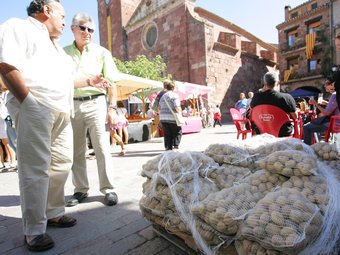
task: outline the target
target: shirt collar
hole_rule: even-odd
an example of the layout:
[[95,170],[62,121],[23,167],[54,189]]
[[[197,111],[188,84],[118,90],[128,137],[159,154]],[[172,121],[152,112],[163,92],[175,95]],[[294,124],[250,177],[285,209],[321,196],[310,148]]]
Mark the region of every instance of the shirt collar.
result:
[[49,34],[48,30],[46,26],[46,25],[34,18],[29,16],[27,19],[35,26],[39,29],[42,30],[43,30],[48,34]]
[[[87,44],[84,49],[87,53],[92,47],[93,43],[94,42],[92,42],[88,44]],[[78,50],[79,51],[77,47],[76,48],[76,44],[75,40],[74,40],[72,45],[74,50]]]

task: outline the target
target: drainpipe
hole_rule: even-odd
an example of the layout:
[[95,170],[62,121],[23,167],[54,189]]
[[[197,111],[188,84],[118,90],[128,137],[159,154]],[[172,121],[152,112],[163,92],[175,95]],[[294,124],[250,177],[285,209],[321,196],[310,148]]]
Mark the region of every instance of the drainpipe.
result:
[[335,47],[334,39],[334,35],[333,18],[333,0],[330,0],[329,4],[330,4],[329,12],[330,18],[330,36],[331,40],[330,41],[331,57],[331,61],[334,65],[335,53],[334,49]]

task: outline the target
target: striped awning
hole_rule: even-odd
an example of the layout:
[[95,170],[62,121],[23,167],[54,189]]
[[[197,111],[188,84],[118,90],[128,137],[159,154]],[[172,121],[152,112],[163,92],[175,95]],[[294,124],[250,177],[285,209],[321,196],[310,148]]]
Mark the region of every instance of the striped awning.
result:
[[287,82],[289,79],[291,72],[291,70],[289,69],[287,70],[285,70],[284,73],[284,82]]
[[315,44],[316,34],[314,33],[310,33],[312,34],[307,34],[306,37],[306,55],[308,60],[311,59],[312,55],[313,55],[313,51]]

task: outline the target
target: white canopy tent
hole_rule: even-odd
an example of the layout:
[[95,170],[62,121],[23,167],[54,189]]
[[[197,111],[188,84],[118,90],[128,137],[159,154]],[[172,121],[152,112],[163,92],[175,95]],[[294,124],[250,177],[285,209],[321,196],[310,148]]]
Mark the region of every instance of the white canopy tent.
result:
[[147,88],[159,88],[160,91],[163,87],[163,86],[162,82],[148,79],[135,76],[127,74],[121,73],[120,76],[121,79],[117,82],[116,81],[117,91],[117,100],[124,100],[128,99],[131,94],[135,92],[140,92]]

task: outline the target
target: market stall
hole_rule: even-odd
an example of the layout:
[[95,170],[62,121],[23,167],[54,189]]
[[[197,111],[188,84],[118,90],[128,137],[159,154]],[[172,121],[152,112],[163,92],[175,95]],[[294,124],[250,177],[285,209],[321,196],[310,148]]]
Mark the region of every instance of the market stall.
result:
[[202,120],[199,114],[200,110],[200,105],[204,104],[198,100],[203,96],[214,90],[210,87],[204,86],[191,83],[175,81],[176,88],[175,92],[179,95],[180,100],[182,101],[186,100],[190,102],[193,107],[193,116],[184,117],[186,118],[185,124],[182,127],[183,134],[200,132],[202,128]]
[[139,93],[141,96],[140,102],[142,103],[143,114],[139,115],[130,115],[128,118],[129,123],[128,127],[129,139],[129,143],[133,142],[148,141],[151,137],[151,127],[153,120],[145,116],[145,109],[146,95],[144,91],[151,88],[157,91],[161,90],[163,87],[162,82],[147,79],[127,74],[122,73],[120,79],[116,84],[117,88],[117,100],[128,100],[131,96],[131,95]]

